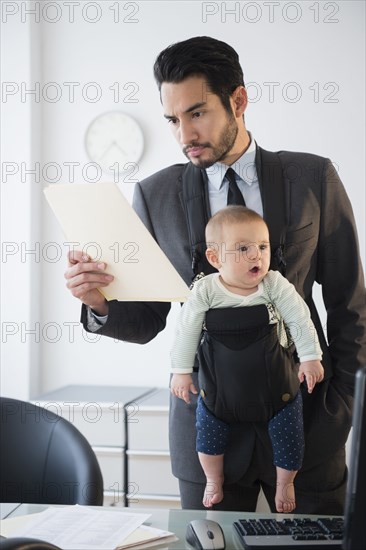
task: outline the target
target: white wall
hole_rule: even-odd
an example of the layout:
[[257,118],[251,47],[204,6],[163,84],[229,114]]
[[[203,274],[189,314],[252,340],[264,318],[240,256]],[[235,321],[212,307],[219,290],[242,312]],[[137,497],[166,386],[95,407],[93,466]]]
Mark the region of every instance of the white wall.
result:
[[[15,94],[1,104],[4,112],[3,133],[9,128],[2,161],[31,162],[39,161],[45,177],[37,183],[29,175],[21,186],[18,174],[8,178],[7,186],[3,185],[4,233],[6,242],[39,241],[40,259],[28,255],[23,262],[19,251],[1,263],[4,272],[2,329],[9,332],[13,321],[19,329],[14,335],[7,335],[3,358],[2,393],[25,398],[64,385],[77,383],[166,386],[168,382],[169,352],[178,305],[174,306],[166,331],[144,347],[86,335],[75,322],[79,320],[79,304],[66,290],[63,277],[67,249],[64,238],[40,191],[58,173],[60,182],[70,182],[68,166],[73,162],[80,164],[75,173],[75,182],[84,181],[82,169],[89,161],[84,149],[85,130],[94,117],[107,110],[121,110],[135,117],[143,128],[146,145],[137,176],[139,180],[164,166],[185,160],[171,136],[162,112],[152,73],[152,65],[158,52],[170,43],[198,35],[210,35],[228,42],[239,52],[251,101],[246,114],[247,127],[262,146],[274,150],[284,149],[308,151],[330,157],[337,166],[353,204],[360,237],[362,254],[365,259],[364,96],[365,92],[364,3],[355,1],[321,2],[119,2],[79,2],[71,13],[69,3],[52,1],[36,22],[36,16],[25,13],[24,2],[3,2],[2,7],[16,4],[19,9],[14,15],[3,14],[3,52],[9,56],[2,80],[20,83],[30,78],[40,83],[41,101]],[[122,87],[131,82],[138,85],[137,104],[124,101],[129,90]],[[39,322],[39,341],[23,332]],[[121,101],[115,102],[110,86],[120,83]],[[133,190],[132,185],[121,181],[121,189],[130,200]],[[39,49],[29,50],[29,36],[34,30]],[[93,81],[102,93],[98,101],[92,103]],[[34,143],[40,140],[38,156],[31,155],[31,137]],[[76,83],[74,101],[69,98],[70,82]],[[62,94],[58,101],[51,101],[56,88]]]
[[[26,398],[38,391],[41,373],[40,368],[41,345],[26,332],[35,328],[40,319],[42,268],[41,262],[29,259],[37,257],[31,251],[36,251],[35,243],[39,242],[41,233],[41,187],[27,183],[26,179],[22,182],[21,169],[23,165],[24,173],[37,162],[41,162],[42,147],[40,126],[42,107],[40,103],[21,99],[20,89],[32,89],[32,82],[41,80],[41,56],[39,27],[33,22],[24,25],[21,20],[10,19],[5,23],[7,16],[1,3],[1,78],[2,82],[1,113],[1,289],[1,393]],[[13,6],[9,5],[9,17]]]

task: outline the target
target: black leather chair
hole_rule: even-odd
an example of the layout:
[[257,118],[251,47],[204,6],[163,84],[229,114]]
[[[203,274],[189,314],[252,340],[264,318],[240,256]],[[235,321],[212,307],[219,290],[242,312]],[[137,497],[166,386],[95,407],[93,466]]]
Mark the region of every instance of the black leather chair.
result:
[[0,502],[8,502],[60,504],[103,505],[103,481],[101,471],[95,454],[87,440],[70,422],[48,410],[27,402],[0,396]]
[[12,538],[0,540],[0,550],[61,550],[60,548],[54,545],[38,539],[24,538]]

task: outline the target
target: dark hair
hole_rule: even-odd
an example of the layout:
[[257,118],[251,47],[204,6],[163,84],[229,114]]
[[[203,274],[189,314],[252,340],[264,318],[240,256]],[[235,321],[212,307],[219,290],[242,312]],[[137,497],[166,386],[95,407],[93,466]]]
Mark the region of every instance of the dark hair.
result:
[[207,36],[200,36],[170,45],[159,54],[154,65],[154,76],[160,92],[162,83],[179,83],[191,76],[204,76],[211,91],[219,97],[226,111],[231,112],[229,97],[238,86],[244,86],[243,72],[239,62],[239,56],[233,48],[224,42]]

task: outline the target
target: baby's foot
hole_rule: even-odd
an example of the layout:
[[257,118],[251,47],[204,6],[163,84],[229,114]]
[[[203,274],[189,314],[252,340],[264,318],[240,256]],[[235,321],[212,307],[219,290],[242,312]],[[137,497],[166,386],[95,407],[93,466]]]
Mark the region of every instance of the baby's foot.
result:
[[293,482],[285,482],[277,481],[276,485],[277,485],[276,489],[275,502],[277,511],[281,513],[289,513],[293,511],[296,507],[294,486]]
[[223,499],[223,481],[217,480],[213,481],[209,480],[206,485],[203,500],[203,505],[207,508],[211,508],[215,504],[220,503]]

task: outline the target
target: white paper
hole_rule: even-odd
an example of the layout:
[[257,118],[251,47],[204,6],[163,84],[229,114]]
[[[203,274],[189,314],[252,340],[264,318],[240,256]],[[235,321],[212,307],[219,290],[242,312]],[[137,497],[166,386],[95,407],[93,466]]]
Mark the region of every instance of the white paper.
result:
[[21,536],[37,538],[54,544],[65,550],[113,550],[122,544],[124,540],[149,518],[151,514],[139,514],[97,509],[75,505],[71,507],[63,508],[49,508],[37,515],[34,521],[28,523],[23,527],[12,533],[12,536]]
[[118,547],[118,549],[132,548],[137,549],[149,548],[163,543],[166,544],[179,540],[174,533],[149,526],[142,525],[128,537],[125,540],[123,544]]
[[114,281],[100,290],[107,300],[117,299],[123,301],[186,301],[190,290],[144,225],[115,183],[97,183],[95,184],[57,184],[47,187],[44,191],[46,198],[60,223],[68,242],[80,243],[73,248],[82,250],[90,256],[107,264],[106,272],[114,276]]
[[34,514],[31,514],[19,516],[9,517],[0,520],[0,532],[1,536],[6,538],[12,536],[20,530],[18,529],[23,529],[27,524],[33,521],[36,516],[38,516],[38,513]]

